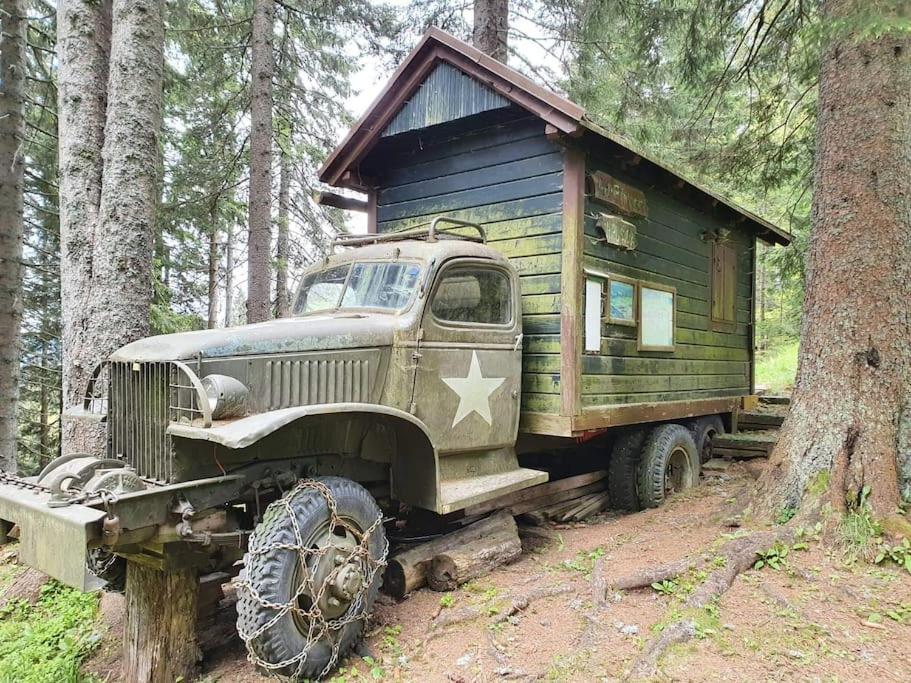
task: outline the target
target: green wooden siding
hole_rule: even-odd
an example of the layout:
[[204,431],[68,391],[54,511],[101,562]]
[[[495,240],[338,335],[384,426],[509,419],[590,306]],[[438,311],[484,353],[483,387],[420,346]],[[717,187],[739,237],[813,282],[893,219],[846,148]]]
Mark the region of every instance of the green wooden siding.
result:
[[441,62],[430,73],[398,113],[382,132],[382,136],[386,137],[443,123],[487,111],[508,107],[510,102],[488,87],[447,63]]
[[[629,251],[597,242],[596,214],[613,212],[611,208],[586,197],[584,265],[598,271],[676,288],[676,346],[674,352],[637,351],[638,328],[602,322],[601,353],[582,356],[582,407],[737,396],[750,392],[750,342],[753,236],[745,229],[717,220],[627,176],[604,160],[589,156],[586,172],[602,171],[645,192],[649,218],[625,218],[637,227],[637,249]],[[712,243],[701,238],[703,232],[727,228],[736,254],[736,323],[725,331],[714,331],[710,317]],[[536,355],[526,358],[526,366],[538,372],[553,367],[547,357]]]
[[[441,214],[476,222],[485,227],[489,244],[508,257],[520,275],[526,363],[524,367],[522,409],[526,411],[560,413],[559,355],[562,228],[562,150],[544,137],[544,122],[531,117],[480,129],[467,118],[463,132],[443,139],[425,141],[410,154],[396,156],[378,179],[380,188],[377,194],[377,225],[380,232],[422,225]],[[527,363],[528,358],[549,358],[546,371]]]

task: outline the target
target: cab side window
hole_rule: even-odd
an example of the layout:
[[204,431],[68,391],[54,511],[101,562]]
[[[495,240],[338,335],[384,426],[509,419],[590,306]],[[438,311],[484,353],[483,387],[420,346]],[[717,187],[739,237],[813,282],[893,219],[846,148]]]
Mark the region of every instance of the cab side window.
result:
[[435,292],[431,305],[431,311],[438,320],[445,322],[503,325],[510,323],[512,318],[510,284],[509,276],[500,270],[475,266],[461,266],[448,269],[444,272]]

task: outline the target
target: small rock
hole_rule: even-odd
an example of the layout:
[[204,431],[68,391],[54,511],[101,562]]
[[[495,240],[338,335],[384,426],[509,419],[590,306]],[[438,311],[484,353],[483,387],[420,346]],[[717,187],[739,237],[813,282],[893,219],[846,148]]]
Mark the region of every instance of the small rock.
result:
[[461,668],[465,668],[470,665],[474,658],[474,653],[467,653],[462,656],[456,660],[456,666]]
[[400,667],[407,668],[411,665],[408,657],[404,653],[397,658],[397,663]]
[[519,617],[515,615],[510,615],[512,616],[507,617],[507,622],[514,626],[515,626],[519,624]]
[[624,623],[621,621],[615,621],[614,623],[614,627],[618,630],[620,630],[624,627]]
[[623,597],[622,593],[618,592],[615,592],[612,599],[614,603],[618,603],[622,601]]
[[729,631],[733,631],[735,630],[735,626],[734,625],[729,623],[722,624],[722,628]]
[[550,625],[550,622],[547,620],[540,620],[539,623],[541,626],[545,626],[546,627]]
[[623,626],[620,630],[622,634],[629,636],[633,636],[638,635],[639,631],[638,626],[631,624]]
[[583,605],[583,600],[577,598],[570,601],[569,605],[573,610],[577,611],[581,609]]
[[802,651],[798,650],[791,650],[788,652],[788,656],[794,659],[800,659],[804,658],[805,654]]

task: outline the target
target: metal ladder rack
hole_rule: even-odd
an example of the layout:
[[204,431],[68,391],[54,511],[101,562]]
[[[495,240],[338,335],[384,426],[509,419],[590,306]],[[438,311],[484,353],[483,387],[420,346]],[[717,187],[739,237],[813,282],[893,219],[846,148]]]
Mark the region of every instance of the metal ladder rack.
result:
[[[438,216],[431,221],[429,227],[408,228],[403,230],[380,234],[350,236],[338,238],[333,242],[333,246],[350,247],[414,239],[434,242],[443,236],[447,239],[457,239],[486,244],[486,233],[482,227],[475,223],[445,216]],[[462,227],[473,228],[478,232],[478,236],[464,235],[450,232],[455,228]],[[448,223],[450,227],[437,227],[441,223]]]

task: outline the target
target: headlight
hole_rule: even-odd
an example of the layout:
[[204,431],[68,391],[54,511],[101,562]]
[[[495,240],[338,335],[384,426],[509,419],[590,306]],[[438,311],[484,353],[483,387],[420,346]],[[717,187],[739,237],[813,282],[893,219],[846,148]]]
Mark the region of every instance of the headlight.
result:
[[240,416],[246,413],[249,391],[245,385],[238,380],[229,376],[213,374],[203,377],[201,381],[209,401],[212,413],[212,419],[223,419]]

